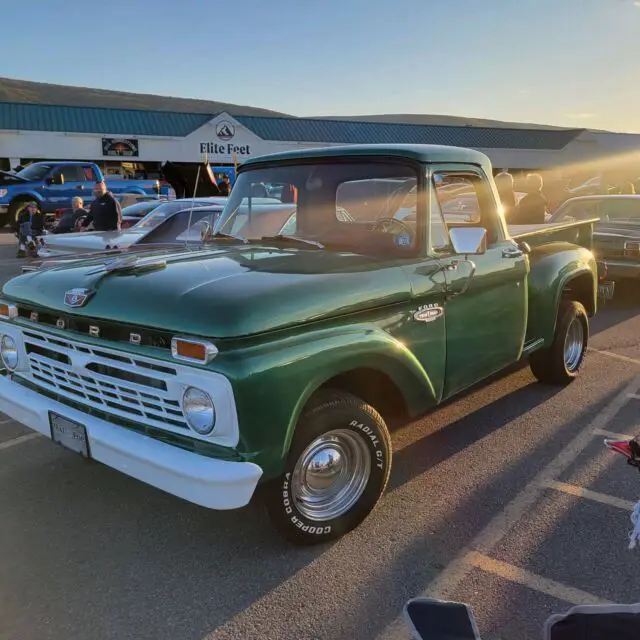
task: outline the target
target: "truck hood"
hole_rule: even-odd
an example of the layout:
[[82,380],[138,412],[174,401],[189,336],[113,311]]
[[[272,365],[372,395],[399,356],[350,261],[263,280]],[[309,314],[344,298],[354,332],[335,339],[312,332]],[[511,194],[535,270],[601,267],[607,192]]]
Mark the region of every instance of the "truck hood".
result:
[[79,253],[95,252],[104,251],[115,248],[127,248],[138,242],[148,233],[150,229],[138,230],[129,229],[121,231],[104,231],[82,232],[63,234],[47,234],[44,239],[45,243],[44,248],[37,251],[40,258],[47,258]]
[[9,186],[17,184],[24,184],[28,182],[28,181],[12,173],[4,171],[0,171],[0,186]]
[[[130,270],[90,273],[108,262],[106,258],[71,261],[45,270],[26,273],[11,280],[3,286],[3,298],[28,306],[108,322],[124,323],[152,329],[216,338],[228,338],[252,335],[408,300],[412,296],[409,281],[402,269],[390,262],[359,255],[310,250],[288,250],[263,247],[237,247],[239,246],[167,251],[149,251],[138,254],[139,266]],[[94,292],[84,307],[71,309],[64,304],[65,292],[75,288],[86,288]]]

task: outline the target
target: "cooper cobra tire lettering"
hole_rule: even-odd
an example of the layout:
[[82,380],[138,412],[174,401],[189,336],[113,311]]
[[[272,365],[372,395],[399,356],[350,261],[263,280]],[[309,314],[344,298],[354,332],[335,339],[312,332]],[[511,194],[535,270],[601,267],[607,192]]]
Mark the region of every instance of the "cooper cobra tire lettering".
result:
[[[299,419],[280,480],[274,480],[267,485],[265,494],[267,510],[274,526],[288,539],[297,544],[307,545],[320,543],[338,538],[357,527],[372,511],[385,489],[391,471],[391,440],[384,421],[374,408],[350,393],[330,389],[318,391],[309,402]],[[291,480],[293,471],[302,453],[309,444],[324,434],[335,429],[351,429],[363,439],[370,458],[369,473],[362,491],[348,511],[330,519],[310,520],[299,511]]]

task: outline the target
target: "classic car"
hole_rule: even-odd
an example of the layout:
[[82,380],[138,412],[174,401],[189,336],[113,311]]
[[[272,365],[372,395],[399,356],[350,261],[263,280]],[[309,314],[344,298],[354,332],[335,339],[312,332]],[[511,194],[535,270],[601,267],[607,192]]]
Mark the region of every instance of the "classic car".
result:
[[[300,544],[319,543],[342,536],[359,525],[375,507],[387,485],[393,460],[389,425],[425,414],[443,401],[516,362],[527,359],[536,378],[545,384],[566,385],[578,376],[587,351],[589,319],[597,310],[597,268],[591,249],[593,220],[542,225],[542,230],[522,229],[526,242],[508,229],[500,210],[489,157],[475,150],[427,145],[354,145],[280,153],[243,162],[232,193],[205,244],[168,248],[158,244],[135,248],[121,254],[66,261],[15,277],[4,285],[0,301],[0,410],[58,444],[180,498],[210,509],[239,509],[254,499],[263,500],[274,525],[286,538]],[[378,178],[417,184],[417,220],[401,222],[381,199],[379,212],[369,206],[354,215],[343,197],[343,185]],[[295,217],[284,233],[267,234],[250,224],[255,184],[285,185],[282,193],[295,194]],[[461,176],[472,183],[479,202],[478,215],[468,220],[445,221],[433,177]]]
[[559,207],[552,215],[550,222],[578,221],[590,218],[600,218],[594,229],[594,253],[599,261],[606,264],[606,278],[614,282],[623,280],[640,278],[640,195],[605,195],[572,198]]
[[143,218],[139,219],[131,226],[119,231],[85,231],[58,235],[54,234],[48,234],[43,238],[44,244],[38,251],[38,256],[43,258],[103,251],[116,248],[123,249],[145,241],[152,230],[165,223],[180,211],[193,209],[195,211],[200,208],[206,206],[215,208],[218,212],[222,211],[226,198],[216,197],[164,201],[151,209]]

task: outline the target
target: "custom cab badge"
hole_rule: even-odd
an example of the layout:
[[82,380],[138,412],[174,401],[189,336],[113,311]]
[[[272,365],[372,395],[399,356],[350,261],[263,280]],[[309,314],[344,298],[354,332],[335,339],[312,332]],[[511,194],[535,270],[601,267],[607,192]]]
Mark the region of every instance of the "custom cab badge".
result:
[[74,288],[74,289],[67,291],[64,296],[64,304],[70,307],[74,307],[75,308],[84,306],[93,293],[90,289],[82,288]]
[[432,322],[444,315],[444,308],[435,304],[431,304],[420,307],[413,315],[414,320],[421,322]]

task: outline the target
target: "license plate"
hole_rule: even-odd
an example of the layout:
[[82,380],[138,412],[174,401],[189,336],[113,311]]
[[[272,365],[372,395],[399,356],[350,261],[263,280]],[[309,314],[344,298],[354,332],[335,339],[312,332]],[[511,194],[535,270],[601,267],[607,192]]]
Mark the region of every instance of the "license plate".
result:
[[49,414],[52,441],[66,448],[82,455],[87,458],[90,458],[88,440],[85,426],[54,413]]
[[605,300],[609,300],[613,298],[615,286],[615,282],[605,282],[598,285],[598,293],[599,297]]

